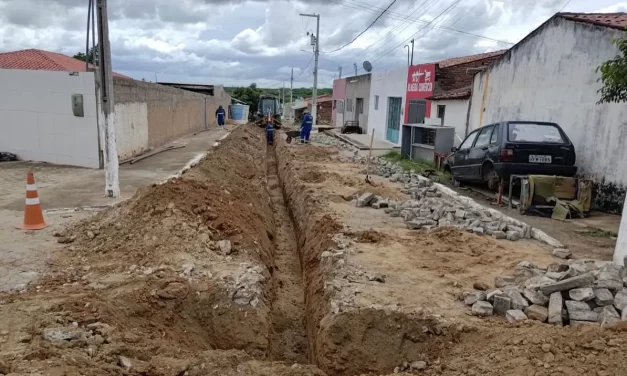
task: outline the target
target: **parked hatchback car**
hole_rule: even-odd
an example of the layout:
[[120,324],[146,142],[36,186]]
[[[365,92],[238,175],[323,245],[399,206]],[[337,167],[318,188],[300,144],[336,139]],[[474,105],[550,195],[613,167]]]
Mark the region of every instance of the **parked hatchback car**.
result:
[[510,175],[517,174],[524,175],[531,174],[554,175],[572,177],[578,172],[575,165],[576,157],[574,146],[560,126],[556,123],[527,121],[507,121],[499,123],[487,125],[476,130],[469,134],[459,147],[452,149],[453,153],[446,158],[444,168],[450,172],[454,180],[468,182],[486,182],[491,189],[496,189],[500,179],[508,180]]

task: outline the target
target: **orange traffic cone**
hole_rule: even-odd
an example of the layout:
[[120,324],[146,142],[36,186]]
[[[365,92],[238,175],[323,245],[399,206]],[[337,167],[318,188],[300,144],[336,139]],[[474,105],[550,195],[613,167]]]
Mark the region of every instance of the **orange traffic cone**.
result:
[[49,224],[45,222],[38,195],[33,173],[29,171],[27,175],[26,197],[24,217],[24,224],[15,226],[17,229],[30,230],[38,230],[43,229],[49,226]]

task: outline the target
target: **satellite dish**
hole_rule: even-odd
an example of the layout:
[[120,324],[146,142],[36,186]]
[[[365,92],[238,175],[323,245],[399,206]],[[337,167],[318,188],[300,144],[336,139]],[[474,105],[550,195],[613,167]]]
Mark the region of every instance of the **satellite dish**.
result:
[[373,67],[372,68],[372,64],[368,61],[364,61],[363,63],[363,67],[366,72],[371,72]]

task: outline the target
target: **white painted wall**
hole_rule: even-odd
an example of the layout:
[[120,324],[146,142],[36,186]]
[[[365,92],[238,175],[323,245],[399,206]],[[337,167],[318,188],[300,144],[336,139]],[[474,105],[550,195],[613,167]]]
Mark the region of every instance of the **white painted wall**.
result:
[[[494,63],[490,69],[475,75],[471,107],[470,130],[494,122],[509,120],[532,120],[558,122],[575,145],[577,156],[577,165],[581,174],[598,181],[604,178],[609,182],[627,184],[627,110],[627,104],[596,105],[599,96],[597,91],[601,86],[597,80],[600,76],[593,70],[603,62],[614,57],[618,51],[611,43],[612,39],[624,35],[621,31],[556,18],[548,23],[544,28]],[[485,110],[481,121],[483,88],[487,85],[488,89],[484,106]]]
[[138,102],[134,103],[116,103],[114,109],[116,117],[116,139],[119,159],[124,160],[141,153],[147,149],[149,140],[148,133],[148,114],[147,103],[143,102]]
[[465,138],[466,126],[468,111],[469,99],[454,99],[452,100],[435,100],[431,102],[431,116],[436,117],[438,113],[437,111],[438,105],[445,105],[445,110],[444,120],[441,125],[455,128],[455,146],[459,146]]
[[[94,75],[90,72],[81,72],[72,77],[69,72],[0,69],[0,150],[17,154],[19,159],[95,168],[99,167],[98,135],[96,117]],[[71,94],[83,94],[84,117],[73,116]]]
[[[407,71],[407,67],[404,66],[394,70],[372,73],[368,114],[368,125],[370,129],[375,129],[375,137],[382,140],[386,140],[387,118],[388,97],[398,97],[402,98],[401,115],[399,130],[401,129],[404,116],[404,109],[406,93]],[[378,109],[375,109],[375,96],[379,95],[379,100]],[[400,146],[401,137],[399,135],[399,141],[398,145]]]

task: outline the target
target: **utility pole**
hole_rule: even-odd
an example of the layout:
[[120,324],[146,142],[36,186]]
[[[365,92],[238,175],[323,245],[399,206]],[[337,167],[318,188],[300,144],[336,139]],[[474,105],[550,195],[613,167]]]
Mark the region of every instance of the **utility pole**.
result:
[[282,113],[286,112],[285,111],[285,81],[283,81],[282,92],[281,90],[282,100]]
[[414,39],[412,39],[411,42],[411,64],[409,64],[413,66],[414,47]]
[[313,126],[316,127],[317,117],[317,92],[318,70],[319,48],[319,38],[320,18],[320,14],[305,14],[301,13],[300,16],[311,17],[316,18],[316,34],[314,38],[315,42],[314,53],[314,81],[312,93],[312,108]]
[[407,48],[407,63],[409,67],[410,64],[410,50],[409,45],[405,45],[404,48]]
[[354,75],[357,76],[358,68],[356,63],[354,63],[354,73],[355,71]]
[[108,24],[107,5],[107,0],[97,0],[97,17],[98,27],[100,90],[104,117],[104,134],[105,190],[106,197],[118,197],[120,194],[118,170],[119,165],[115,133],[115,124],[114,101],[113,82],[111,62],[111,55]]
[[293,68],[291,69],[290,88],[290,119],[294,120],[293,119],[294,115],[293,102],[293,82],[294,78],[293,73]]
[[339,69],[339,79],[343,78],[342,77],[342,66],[340,66]]

